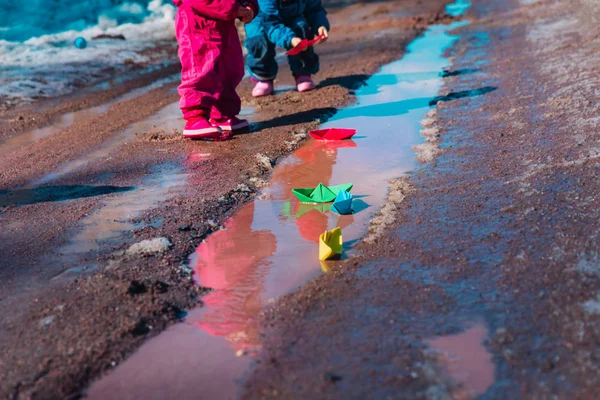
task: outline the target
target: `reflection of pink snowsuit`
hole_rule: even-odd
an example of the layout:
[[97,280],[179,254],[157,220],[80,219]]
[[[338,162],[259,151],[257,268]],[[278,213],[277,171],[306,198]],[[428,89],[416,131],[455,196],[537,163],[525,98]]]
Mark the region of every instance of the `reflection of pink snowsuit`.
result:
[[260,326],[258,317],[262,309],[261,294],[263,290],[266,260],[273,255],[277,249],[277,240],[274,234],[267,230],[256,231],[252,229],[254,218],[254,204],[250,203],[241,209],[236,216],[227,223],[227,230],[218,230],[197,247],[196,253],[198,260],[194,268],[200,285],[215,289],[215,291],[204,296],[203,301],[207,308],[203,318],[195,323],[210,334],[216,336],[224,336],[233,343],[236,350],[249,350],[258,347],[260,343]]
[[211,117],[216,119],[234,117],[240,112],[241,102],[236,90],[244,75],[244,61],[240,42],[235,24],[236,15],[241,4],[252,9],[255,15],[259,14],[256,0],[172,0],[178,8],[175,24],[177,40],[179,44],[179,55],[182,66],[182,82],[179,87],[180,107],[186,119],[198,117]]

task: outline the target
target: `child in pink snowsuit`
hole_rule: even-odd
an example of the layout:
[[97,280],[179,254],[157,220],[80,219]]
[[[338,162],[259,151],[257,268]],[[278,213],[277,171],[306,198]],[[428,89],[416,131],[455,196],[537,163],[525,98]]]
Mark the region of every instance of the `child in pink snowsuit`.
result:
[[179,48],[178,52],[182,66],[182,81],[179,87],[180,107],[186,121],[183,135],[190,139],[225,140],[231,138],[232,132],[248,127],[248,121],[237,118],[241,108],[241,101],[236,90],[244,75],[244,61],[240,42],[234,20],[239,17],[244,23],[249,23],[258,13],[257,0],[172,0],[178,8],[175,25]]

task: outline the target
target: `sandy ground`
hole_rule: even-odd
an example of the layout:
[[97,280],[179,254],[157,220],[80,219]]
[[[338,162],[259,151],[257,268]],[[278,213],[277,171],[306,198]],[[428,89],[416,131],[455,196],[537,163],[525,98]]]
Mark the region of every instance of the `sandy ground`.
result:
[[525,1],[476,0],[466,16],[473,23],[457,32],[462,36],[449,54],[455,71],[471,71],[448,78],[443,94],[488,87],[497,89],[482,96],[441,102],[423,123],[423,134],[432,144],[420,168],[394,184],[393,201],[384,216],[385,230],[374,227],[368,243],[360,244],[361,254],[277,303],[263,315],[264,352],[246,385],[245,398],[316,398],[531,399],[597,399],[599,355],[598,342],[600,319],[598,252],[598,138],[599,37],[597,1],[583,1],[577,5],[553,0]]
[[[90,380],[118,364],[144,341],[182,317],[182,310],[200,304],[203,288],[195,286],[184,263],[201,240],[219,227],[220,223],[259,191],[277,159],[297,148],[306,136],[304,132],[330,117],[337,109],[354,101],[353,91],[382,65],[400,57],[404,47],[430,24],[450,21],[443,13],[445,1],[410,1],[348,5],[332,8],[331,18],[336,34],[321,49],[323,72],[317,76],[321,83],[317,91],[303,95],[288,90],[270,98],[254,100],[249,97],[250,83],[246,81],[241,88],[245,106],[254,109],[255,131],[224,143],[195,143],[180,139],[181,122],[172,111],[177,98],[173,83],[150,89],[133,98],[127,94],[173,74],[175,67],[151,73],[104,90],[83,91],[77,95],[40,102],[25,108],[14,108],[0,113],[0,223],[1,258],[0,263],[0,353],[0,395],[4,398],[64,398],[77,395]],[[54,123],[63,115],[98,106],[102,110],[77,114],[69,124],[42,138],[11,147],[6,144],[36,136],[28,133]],[[168,251],[151,255],[126,252],[130,245],[142,240],[165,237],[172,244]],[[291,76],[284,68],[277,85],[291,85]],[[172,129],[159,129],[167,118]]]

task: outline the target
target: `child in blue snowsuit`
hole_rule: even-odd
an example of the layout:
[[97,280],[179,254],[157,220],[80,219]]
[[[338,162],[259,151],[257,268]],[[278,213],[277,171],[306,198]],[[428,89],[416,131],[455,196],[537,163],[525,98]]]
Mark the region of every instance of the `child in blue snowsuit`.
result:
[[[268,95],[273,92],[273,83],[278,71],[278,67],[275,57],[275,46],[281,47],[288,50],[298,45],[302,39],[312,39],[317,35],[322,35],[322,42],[328,38],[330,28],[326,12],[322,5],[320,0],[258,0],[260,12],[257,18],[249,24],[245,25],[246,37],[245,46],[249,52],[246,61],[253,80],[257,82],[252,94],[256,97]],[[295,56],[288,56],[289,64],[296,81],[298,91],[303,92],[313,90],[316,86],[310,76],[319,72],[319,57],[310,46],[308,49]]]

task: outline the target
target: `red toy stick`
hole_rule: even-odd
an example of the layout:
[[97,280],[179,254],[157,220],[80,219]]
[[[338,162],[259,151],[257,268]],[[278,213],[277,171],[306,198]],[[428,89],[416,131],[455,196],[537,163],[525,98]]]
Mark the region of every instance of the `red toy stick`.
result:
[[296,55],[297,55],[308,48],[308,41],[307,39],[303,39],[297,46],[293,48],[286,52],[286,54],[291,56]]
[[323,38],[324,40],[324,35],[319,35],[317,36],[311,40],[308,40],[308,45],[309,47],[314,46],[314,45],[319,43]]
[[297,55],[308,48],[313,46],[322,40],[325,37],[322,35],[320,35],[311,40],[305,39],[304,39],[295,47],[286,52],[287,55]]
[[316,140],[328,141],[331,140],[341,140],[350,139],[356,133],[356,129],[331,128],[327,129],[311,131],[310,130],[309,135],[312,136]]

